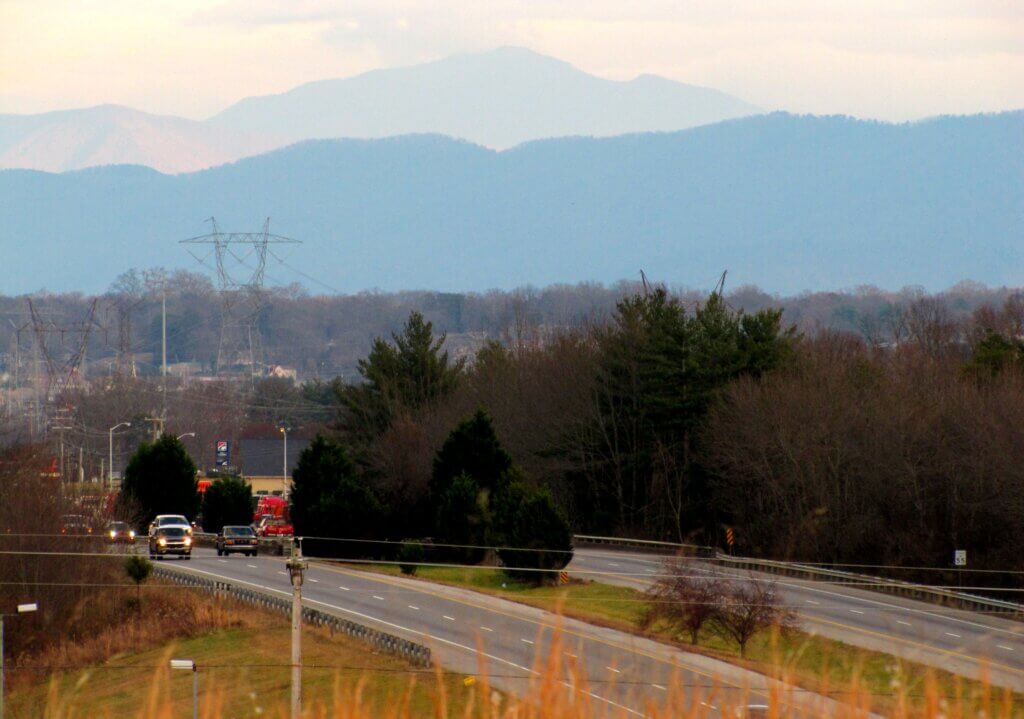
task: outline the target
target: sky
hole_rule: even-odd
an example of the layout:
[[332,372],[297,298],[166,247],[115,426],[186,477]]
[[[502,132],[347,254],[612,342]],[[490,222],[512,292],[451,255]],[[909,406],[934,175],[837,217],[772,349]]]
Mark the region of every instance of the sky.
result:
[[624,80],[645,72],[722,90],[767,109],[903,120],[939,114],[963,114],[1024,108],[1024,0],[535,0],[63,0],[0,0],[0,112],[30,113],[108,103],[128,105],[145,111],[203,119],[246,96],[277,93],[308,81],[354,75],[375,68],[415,64],[456,54],[516,45],[560,58],[601,77]]

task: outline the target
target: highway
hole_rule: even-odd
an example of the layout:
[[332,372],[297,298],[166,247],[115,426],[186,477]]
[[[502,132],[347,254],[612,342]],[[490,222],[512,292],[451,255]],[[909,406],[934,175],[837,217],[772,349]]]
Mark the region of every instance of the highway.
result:
[[[695,562],[691,566],[705,573],[723,573],[741,579],[753,577],[776,582],[782,601],[797,614],[805,630],[862,647],[888,653],[967,676],[979,677],[984,670],[993,684],[1024,692],[1024,623],[990,614],[976,613],[837,584],[720,569],[707,563]],[[643,589],[651,584],[663,570],[663,560],[657,556],[612,550],[577,549],[569,569],[581,578]]]
[[[493,684],[502,690],[524,693],[539,664],[551,655],[557,617],[538,609],[468,591],[405,578],[371,573],[311,561],[303,591],[304,604],[428,645],[437,661],[448,670],[477,675],[481,659]],[[686,653],[633,635],[565,619],[554,654],[566,673],[563,683],[590,704],[593,717],[647,716],[651,707],[663,706],[673,684],[682,689],[686,700],[704,704],[712,716],[743,703],[764,703],[774,683],[762,676],[710,658]],[[234,582],[281,596],[290,596],[291,588],[282,557],[219,557],[210,549],[196,549],[192,561],[167,560],[160,563],[166,568]],[[807,715],[835,714],[833,703],[804,690],[781,691],[791,708],[787,716],[801,716],[795,705],[802,706]],[[574,666],[578,672],[574,680],[567,669]]]

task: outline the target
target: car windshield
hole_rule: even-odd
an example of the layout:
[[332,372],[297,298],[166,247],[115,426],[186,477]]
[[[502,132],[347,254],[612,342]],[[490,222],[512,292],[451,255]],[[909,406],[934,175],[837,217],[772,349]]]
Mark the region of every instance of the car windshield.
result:
[[161,529],[160,534],[166,537],[181,537],[186,536],[187,533],[185,529],[180,527],[168,527]]
[[253,530],[249,527],[224,527],[224,536],[253,536]]
[[110,529],[116,531],[124,531],[128,529],[127,523],[123,522],[111,522],[109,526]]
[[170,516],[163,517],[158,520],[158,524],[161,526],[179,524],[188,524],[188,523],[185,517],[181,515],[168,515]]

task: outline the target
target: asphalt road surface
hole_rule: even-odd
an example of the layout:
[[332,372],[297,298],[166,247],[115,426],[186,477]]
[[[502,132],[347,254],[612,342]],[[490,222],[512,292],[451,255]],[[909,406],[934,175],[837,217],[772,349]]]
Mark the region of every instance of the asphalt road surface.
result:
[[[782,601],[798,614],[804,629],[851,644],[888,653],[967,676],[978,677],[985,671],[993,684],[1024,692],[1024,623],[991,614],[965,611],[876,592],[854,589],[846,585],[719,569],[705,563],[692,565],[704,573],[719,572],[741,579],[754,578],[776,582]],[[569,569],[579,577],[641,589],[650,585],[663,570],[663,560],[655,556],[610,550],[577,549]]]
[[[541,610],[463,590],[400,577],[380,575],[311,561],[303,591],[304,604],[431,646],[434,658],[449,670],[477,675],[482,659],[494,686],[521,694],[537,673],[538,661],[553,656],[566,667],[577,666],[578,680],[563,682],[575,690],[579,699],[590,704],[593,717],[646,716],[650,707],[664,705],[671,684],[682,689],[687,702],[704,703],[712,716],[744,703],[765,703],[772,681],[728,664],[682,652],[639,637],[571,620],[564,620],[559,643],[552,654],[555,617]],[[233,556],[220,558],[210,549],[196,549],[191,561],[169,560],[160,563],[167,568],[235,582],[281,596],[290,596],[291,589],[283,558]],[[784,696],[790,707],[787,716],[830,713],[820,696],[794,689]]]

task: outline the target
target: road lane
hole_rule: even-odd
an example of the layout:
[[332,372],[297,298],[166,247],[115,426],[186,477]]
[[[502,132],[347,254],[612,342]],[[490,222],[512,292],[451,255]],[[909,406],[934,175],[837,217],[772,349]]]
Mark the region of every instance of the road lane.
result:
[[[463,590],[402,578],[368,573],[311,561],[303,591],[305,603],[428,645],[445,668],[475,675],[481,651],[496,687],[522,693],[540,660],[552,655],[556,619],[540,610]],[[728,664],[684,653],[645,639],[572,620],[563,620],[556,655],[564,667],[574,662],[580,669],[595,716],[611,716],[614,710],[641,717],[649,703],[664,704],[667,687],[677,682],[696,700],[717,704],[764,700],[770,680]],[[209,550],[197,549],[191,562],[165,562],[167,568],[242,582],[282,595],[290,595],[291,588],[280,557],[218,560]],[[796,702],[818,701],[814,695],[797,689],[789,699]]]
[[[720,573],[733,578],[755,577],[776,582],[782,602],[797,612],[805,630],[862,647],[891,654],[975,678],[985,673],[994,684],[1024,692],[1024,624],[1002,617],[943,607],[921,601],[853,588],[848,585],[809,581],[758,573],[746,573],[697,562],[692,567],[706,574]],[[663,570],[663,560],[655,556],[608,550],[577,549],[568,570],[578,577],[641,589],[648,587]]]

